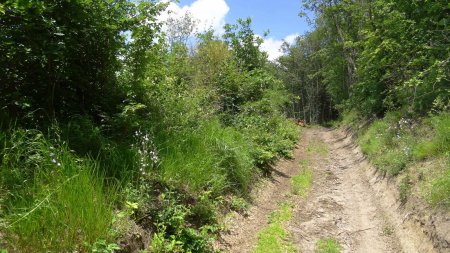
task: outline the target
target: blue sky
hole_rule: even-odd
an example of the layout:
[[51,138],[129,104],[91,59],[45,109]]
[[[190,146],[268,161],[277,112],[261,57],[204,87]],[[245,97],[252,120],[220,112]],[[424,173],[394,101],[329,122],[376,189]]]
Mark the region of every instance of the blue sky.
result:
[[252,26],[256,34],[262,35],[266,30],[270,30],[270,33],[262,46],[263,50],[268,51],[270,59],[274,59],[281,54],[279,48],[284,40],[292,42],[296,36],[303,34],[309,29],[309,27],[305,18],[300,18],[298,14],[301,8],[301,0],[268,0],[264,1],[260,0],[180,0],[179,4],[171,4],[170,10],[177,14],[188,12],[195,18],[199,20],[199,30],[202,31],[208,27],[212,27],[220,33],[224,31],[220,28],[226,23],[235,23],[238,18],[252,17]]

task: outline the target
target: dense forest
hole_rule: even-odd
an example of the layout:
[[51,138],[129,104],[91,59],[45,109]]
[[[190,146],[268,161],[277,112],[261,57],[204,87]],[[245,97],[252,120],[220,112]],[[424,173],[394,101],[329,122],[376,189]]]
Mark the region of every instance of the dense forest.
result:
[[[283,46],[284,55],[272,63],[260,47],[263,40],[253,32],[250,19],[241,19],[224,27],[224,34],[219,36],[213,31],[194,33],[195,20],[188,16],[163,22],[158,18],[168,5],[160,1],[98,0],[7,0],[0,3],[0,214],[0,252],[130,252],[141,250],[152,252],[212,252],[215,235],[221,230],[220,217],[230,210],[240,212],[247,207],[251,190],[259,178],[270,175],[272,165],[281,157],[289,158],[301,131],[291,119],[303,119],[309,124],[328,124],[332,121],[351,126],[360,133],[361,148],[391,175],[401,174],[411,163],[425,159],[440,159],[444,167],[431,182],[433,192],[431,203],[449,205],[450,89],[450,6],[448,1],[390,0],[304,0],[301,12],[310,11],[315,14],[312,31]],[[389,133],[381,138],[374,138],[380,132]],[[399,134],[406,137],[394,143]]]
[[317,17],[314,23],[314,30],[298,38],[294,45],[285,44],[284,49],[287,54],[279,59],[282,75],[288,88],[299,98],[295,103],[291,112],[313,123],[336,118],[337,113],[353,110],[366,117],[376,116],[381,117],[388,111],[400,110],[419,115],[449,110],[449,59],[449,42],[450,38],[449,23],[450,6],[447,1],[401,1],[379,0],[372,1],[360,0],[355,1],[303,0],[304,10],[312,11]]

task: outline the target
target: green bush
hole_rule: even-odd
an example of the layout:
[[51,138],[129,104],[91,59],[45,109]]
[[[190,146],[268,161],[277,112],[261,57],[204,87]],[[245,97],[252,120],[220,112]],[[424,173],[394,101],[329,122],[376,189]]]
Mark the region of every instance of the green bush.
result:
[[239,115],[235,120],[235,124],[254,145],[252,152],[252,155],[257,165],[262,168],[273,163],[277,157],[292,157],[291,151],[293,146],[298,139],[299,131],[298,127],[284,117],[273,112],[265,115],[258,110],[262,110],[266,104],[263,102],[249,104],[244,112]]
[[191,214],[191,210],[181,203],[179,199],[172,192],[162,193],[160,197],[162,206],[161,206],[156,218],[157,232],[153,234],[150,249],[153,252],[212,252],[210,241],[207,235],[207,230],[196,231],[187,221],[187,217]]

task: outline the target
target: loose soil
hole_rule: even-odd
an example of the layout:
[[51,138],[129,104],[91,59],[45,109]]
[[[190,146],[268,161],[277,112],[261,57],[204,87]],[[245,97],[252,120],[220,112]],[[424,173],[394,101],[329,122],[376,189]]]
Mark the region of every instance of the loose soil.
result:
[[[426,229],[424,224],[416,223],[401,211],[401,207],[396,189],[368,163],[358,147],[353,142],[351,137],[342,130],[321,128],[306,128],[294,152],[294,158],[290,160],[282,160],[274,169],[273,177],[263,182],[253,194],[253,201],[252,206],[245,215],[234,213],[225,220],[225,229],[216,248],[223,252],[251,252],[258,240],[258,232],[267,225],[269,214],[278,209],[281,203],[288,202],[294,205],[294,218],[284,226],[290,233],[290,241],[297,247],[300,252],[314,252],[318,240],[331,238],[338,240],[343,252],[404,252],[408,253],[431,252],[450,252],[448,248],[434,247],[431,236],[425,235]],[[291,195],[291,177],[299,173],[301,160],[308,160],[314,176],[312,188],[306,198]],[[325,142],[328,152],[317,152],[310,146]],[[450,231],[447,227],[445,234]]]

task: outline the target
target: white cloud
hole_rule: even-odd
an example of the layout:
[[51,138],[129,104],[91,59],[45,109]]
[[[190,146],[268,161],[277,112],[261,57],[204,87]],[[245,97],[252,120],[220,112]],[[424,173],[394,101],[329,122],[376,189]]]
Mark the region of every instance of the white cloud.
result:
[[285,41],[289,44],[291,45],[294,44],[297,38],[298,36],[299,38],[299,34],[290,34],[292,35],[288,35],[284,40]]
[[225,0],[197,0],[190,5],[183,6],[181,7],[175,3],[171,2],[168,8],[168,12],[163,13],[160,18],[161,21],[164,21],[171,17],[177,18],[182,17],[187,13],[190,13],[195,20],[197,20],[197,31],[202,32],[206,31],[210,28],[213,28],[217,34],[223,34],[223,27],[225,24],[225,17],[230,9]]
[[288,42],[286,43],[292,44],[296,41],[294,40],[300,35],[298,34],[292,34],[287,36],[282,40],[277,40],[273,38],[266,38],[262,44],[261,47],[262,50],[268,53],[268,59],[272,61],[283,55],[281,48],[283,42]]

